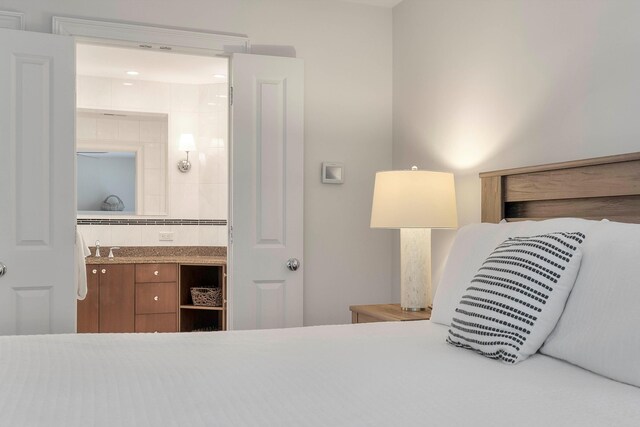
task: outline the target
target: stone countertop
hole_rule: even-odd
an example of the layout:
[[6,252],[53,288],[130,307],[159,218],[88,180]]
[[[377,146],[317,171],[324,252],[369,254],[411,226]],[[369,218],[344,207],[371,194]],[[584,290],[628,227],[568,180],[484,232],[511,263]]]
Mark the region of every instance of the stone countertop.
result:
[[186,264],[226,265],[227,261],[226,257],[212,256],[139,256],[135,257],[131,256],[114,256],[114,258],[108,258],[107,256],[97,257],[91,256],[86,258],[86,265],[129,264],[156,264],[163,263]]
[[226,247],[182,246],[140,247],[123,247],[114,251],[114,258],[108,258],[110,247],[108,246],[100,247],[101,257],[95,257],[95,247],[90,247],[92,255],[86,258],[86,265],[115,264],[147,264],[166,263],[220,265],[226,265],[227,260],[226,253]]

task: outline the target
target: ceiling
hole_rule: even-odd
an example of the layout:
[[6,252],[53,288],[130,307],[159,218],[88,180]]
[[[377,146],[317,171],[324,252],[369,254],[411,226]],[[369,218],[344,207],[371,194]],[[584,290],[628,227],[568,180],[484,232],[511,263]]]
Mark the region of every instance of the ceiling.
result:
[[[76,70],[78,75],[124,79],[129,80],[133,83],[137,80],[156,81],[171,83],[178,83],[201,84],[226,82],[228,73],[228,60],[223,58],[151,51],[139,49],[83,44],[77,44],[77,65]],[[127,71],[134,71],[140,73],[134,76],[128,75]],[[222,77],[213,77],[218,74]]]
[[342,0],[347,2],[365,4],[375,6],[388,8],[392,8],[401,2],[403,0]]

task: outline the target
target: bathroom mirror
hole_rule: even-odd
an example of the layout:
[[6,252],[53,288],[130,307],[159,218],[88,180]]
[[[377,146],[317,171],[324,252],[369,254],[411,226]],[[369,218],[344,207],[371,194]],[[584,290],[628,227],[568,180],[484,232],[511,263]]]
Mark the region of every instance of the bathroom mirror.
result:
[[126,215],[130,216],[145,215],[167,215],[167,115],[152,113],[131,113],[120,111],[107,111],[79,109],[77,117],[77,207],[79,215]]
[[124,151],[118,152],[104,152],[82,151],[77,153],[77,195],[78,211],[95,214],[136,214],[136,191],[137,187],[136,180],[136,169],[137,153]]

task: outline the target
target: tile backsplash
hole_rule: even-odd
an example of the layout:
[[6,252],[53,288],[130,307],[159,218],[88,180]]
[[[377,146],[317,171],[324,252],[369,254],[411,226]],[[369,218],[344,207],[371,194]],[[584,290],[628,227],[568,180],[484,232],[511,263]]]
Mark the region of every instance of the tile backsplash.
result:
[[[104,246],[227,246],[227,225],[78,225],[78,229],[82,234],[88,246],[94,246],[97,239]],[[173,241],[160,241],[160,233],[173,232]]]

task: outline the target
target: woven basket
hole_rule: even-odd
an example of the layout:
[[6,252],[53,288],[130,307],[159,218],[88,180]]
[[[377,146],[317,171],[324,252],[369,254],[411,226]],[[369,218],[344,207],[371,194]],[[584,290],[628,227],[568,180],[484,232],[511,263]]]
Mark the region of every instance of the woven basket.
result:
[[101,211],[123,211],[125,207],[123,202],[118,196],[114,195],[110,195],[102,202],[101,207]]
[[190,289],[193,305],[198,306],[222,307],[222,289],[218,287],[192,287]]

